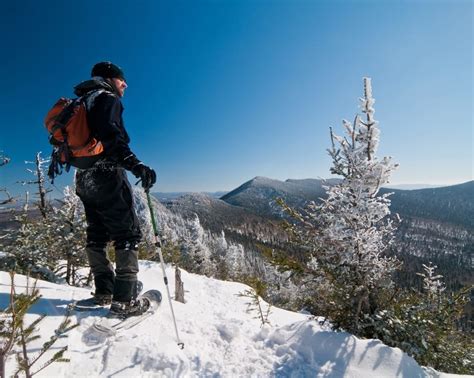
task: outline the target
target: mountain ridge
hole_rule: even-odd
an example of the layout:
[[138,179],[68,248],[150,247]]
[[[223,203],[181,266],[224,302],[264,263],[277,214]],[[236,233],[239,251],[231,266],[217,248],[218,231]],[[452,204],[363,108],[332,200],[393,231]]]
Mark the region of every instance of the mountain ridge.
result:
[[[381,187],[380,194],[393,193],[390,198],[392,202],[391,210],[412,217],[425,217],[474,229],[474,180],[459,184],[436,188],[428,188],[408,190]],[[282,181],[259,176],[257,176],[219,198],[232,205],[243,207],[260,215],[275,217],[281,217],[281,209],[274,205],[274,201],[278,198],[284,199],[290,207],[302,207],[308,201],[318,201],[326,195],[325,185],[333,185],[340,181],[339,179],[289,179]]]

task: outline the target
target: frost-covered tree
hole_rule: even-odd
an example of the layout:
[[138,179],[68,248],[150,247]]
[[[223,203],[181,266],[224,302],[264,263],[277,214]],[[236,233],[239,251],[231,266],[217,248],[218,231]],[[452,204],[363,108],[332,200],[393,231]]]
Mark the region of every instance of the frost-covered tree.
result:
[[147,196],[142,187],[133,187],[134,207],[139,222],[139,226],[142,234],[142,239],[139,245],[139,257],[145,259],[154,259],[156,253],[155,240],[150,210],[148,206]]
[[201,221],[196,213],[190,213],[185,216],[171,211],[158,201],[152,198],[155,217],[158,227],[158,234],[163,243],[162,251],[166,261],[171,262],[191,272],[210,276],[222,279],[237,280],[244,276],[254,275],[263,279],[266,275],[264,260],[260,251],[255,247],[244,245],[235,240],[230,239],[223,230],[216,233],[204,228]]
[[59,262],[55,269],[55,273],[61,277],[65,278],[67,283],[71,285],[77,285],[87,280],[82,274],[78,271],[88,265],[85,253],[86,231],[87,226],[82,204],[79,198],[72,187],[66,186],[63,192],[63,198],[60,202],[61,206],[53,209],[54,218],[46,222],[50,225],[50,229],[53,234],[51,246]]
[[443,292],[444,292],[446,288],[442,280],[442,275],[435,274],[436,265],[432,265],[430,261],[429,265],[422,264],[424,269],[424,272],[416,274],[423,278],[423,288],[427,294],[429,298],[433,300],[437,297]]
[[392,302],[391,306],[379,311],[367,321],[365,325],[373,333],[373,337],[378,338],[388,345],[400,348],[418,361],[421,365],[430,366],[438,370],[451,373],[466,374],[474,374],[474,343],[471,335],[458,329],[458,322],[463,316],[465,307],[469,300],[469,294],[472,288],[466,288],[460,291],[452,293],[446,293],[442,276],[435,273],[436,266],[430,265],[423,265],[424,272],[418,273],[423,279],[423,287],[422,291],[412,290],[403,290],[398,293],[397,300]]
[[27,169],[27,171],[35,176],[35,179],[31,180],[23,181],[19,182],[24,185],[29,184],[38,185],[38,194],[39,200],[37,204],[43,218],[46,218],[48,213],[50,209],[46,196],[51,190],[46,187],[45,172],[45,165],[50,161],[47,159],[43,159],[40,151],[36,155],[35,161],[25,161],[26,164],[34,164],[36,169]]
[[53,271],[58,257],[52,255],[51,242],[52,242],[51,229],[47,222],[48,218],[35,219],[31,217],[31,213],[29,210],[29,195],[27,191],[25,203],[21,212],[15,215],[14,219],[19,225],[19,227],[7,233],[0,241],[0,246],[6,255],[2,258],[2,269],[7,270],[13,270],[18,273],[25,274],[29,274],[53,281],[55,278]]
[[387,195],[378,196],[380,187],[389,182],[390,175],[397,165],[393,164],[389,156],[379,160],[376,156],[380,133],[377,122],[374,118],[374,102],[370,78],[364,78],[364,97],[360,99],[362,112],[366,115],[364,120],[357,114],[353,123],[343,120],[346,136],[338,136],[331,131],[332,148],[328,151],[333,160],[331,172],[343,177],[340,183],[327,188],[327,198],[320,207],[317,214],[321,227],[318,238],[323,248],[318,256],[321,265],[334,285],[334,296],[337,300],[342,316],[337,316],[334,320],[346,329],[355,330],[359,327],[359,321],[367,314],[373,313],[379,305],[377,302],[380,290],[389,287],[392,283],[391,276],[398,266],[396,259],[384,256],[384,252],[390,244],[393,238],[394,226],[388,217],[390,201]]
[[415,358],[420,364],[434,367],[448,372],[473,373],[472,341],[455,328],[462,314],[463,305],[467,304],[469,288],[455,294],[447,294],[440,275],[435,274],[435,266],[424,266],[425,271],[419,274],[423,279],[423,291],[405,290],[394,286],[392,275],[399,265],[398,260],[386,256],[385,252],[393,239],[395,226],[391,220],[388,195],[378,195],[380,187],[388,182],[390,175],[396,167],[388,157],[379,160],[376,155],[380,134],[374,112],[370,78],[364,81],[364,96],[361,100],[361,107],[366,119],[356,116],[354,123],[344,121],[346,136],[338,136],[331,131],[332,148],[328,149],[333,161],[331,172],[343,177],[339,183],[327,188],[327,198],[319,205],[312,203],[303,211],[285,208],[297,221],[290,229],[303,248],[310,252],[304,273],[314,276],[303,287],[312,289],[312,297],[304,302],[317,314],[327,316],[336,329],[344,329],[362,337],[378,338],[386,344],[400,348]]
[[78,284],[82,278],[78,273],[79,268],[87,266],[85,252],[84,254],[86,224],[82,206],[77,196],[70,187],[65,187],[61,207],[51,207],[47,217],[33,218],[28,210],[28,200],[26,200],[24,210],[15,216],[15,220],[19,223],[19,228],[10,232],[5,239],[0,240],[0,245],[13,265],[5,267],[23,274],[31,274],[47,280],[54,281],[60,277],[65,278],[68,283],[74,285]]
[[228,268],[228,269],[233,277],[238,276],[238,275],[248,271],[244,266],[245,260],[245,248],[240,244],[231,244],[227,249],[225,258]]
[[393,238],[394,226],[388,216],[390,212],[388,195],[378,195],[380,187],[388,182],[392,172],[397,166],[387,157],[380,159],[376,157],[380,133],[377,122],[374,118],[374,100],[372,96],[371,80],[364,77],[364,97],[360,99],[362,111],[365,115],[365,119],[357,115],[353,123],[343,120],[346,136],[338,136],[331,130],[332,147],[328,151],[332,159],[331,173],[342,176],[342,181],[326,188],[327,198],[319,205],[312,203],[303,211],[288,210],[300,222],[294,230],[303,246],[313,255],[308,260],[307,271],[312,271],[316,275],[322,273],[323,279],[313,281],[325,291],[314,293],[319,306],[318,310],[330,316],[334,325],[356,333],[361,330],[361,322],[366,316],[374,313],[380,306],[380,299],[383,291],[392,285],[391,275],[399,265],[394,258],[385,257],[384,253]]
[[188,222],[188,236],[186,241],[183,245],[183,252],[185,255],[185,259],[187,262],[186,266],[191,267],[196,273],[203,274],[210,274],[213,269],[210,260],[211,253],[208,247],[207,241],[209,236],[203,228],[196,213],[195,216]]
[[208,245],[211,252],[211,260],[213,267],[212,272],[214,277],[221,279],[228,279],[229,275],[229,269],[226,258],[225,259],[229,246],[223,229],[219,235],[210,235]]

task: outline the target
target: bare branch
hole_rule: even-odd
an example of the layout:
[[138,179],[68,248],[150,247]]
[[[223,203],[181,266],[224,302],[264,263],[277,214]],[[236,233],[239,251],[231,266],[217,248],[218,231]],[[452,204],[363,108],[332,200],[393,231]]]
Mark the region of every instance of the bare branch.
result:
[[0,201],[0,205],[4,205],[10,203],[12,203],[16,201],[16,198],[11,196],[9,192],[4,188],[2,188],[1,190],[0,188],[0,192],[5,192],[7,199],[3,200]]

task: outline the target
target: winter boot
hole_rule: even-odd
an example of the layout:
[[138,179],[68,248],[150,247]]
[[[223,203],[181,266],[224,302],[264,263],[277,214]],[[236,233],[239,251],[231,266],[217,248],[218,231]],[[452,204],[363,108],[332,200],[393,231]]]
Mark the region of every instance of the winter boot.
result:
[[149,300],[137,298],[139,294],[143,289],[143,285],[141,281],[125,281],[116,279],[115,283],[114,292],[110,314],[111,317],[126,317],[140,315],[145,312],[146,312],[150,305]]
[[93,296],[89,298],[78,301],[74,303],[74,308],[80,311],[85,311],[103,308],[110,306],[112,302],[112,294],[103,294],[91,293]]
[[138,316],[144,314],[150,308],[151,304],[148,298],[138,298],[129,302],[124,302],[112,301],[112,305],[111,305],[109,313],[109,317],[120,318],[127,318],[133,316]]

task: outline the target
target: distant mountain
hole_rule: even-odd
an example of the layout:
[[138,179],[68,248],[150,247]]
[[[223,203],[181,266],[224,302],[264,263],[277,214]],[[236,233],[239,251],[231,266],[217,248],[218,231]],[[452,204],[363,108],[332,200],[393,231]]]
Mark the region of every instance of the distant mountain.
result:
[[[391,211],[398,213],[403,217],[414,217],[443,222],[470,228],[474,228],[474,180],[463,184],[445,187],[413,190],[402,190],[382,188],[379,194],[394,193],[390,198],[392,202]],[[227,203],[245,208],[259,215],[275,217],[281,217],[281,209],[275,202],[276,198],[283,198],[290,206],[300,207],[309,201],[318,201],[326,196],[326,191],[323,186],[331,186],[340,181],[336,179],[321,180],[317,179],[291,180],[282,181],[261,177],[256,177],[220,198]]]
[[461,226],[474,229],[474,181],[470,181],[465,183],[451,186],[437,188],[413,190],[393,190],[385,188],[381,190],[382,193],[387,192],[391,192],[395,193],[391,197],[391,211],[396,212],[406,217],[412,217],[429,219]]
[[[194,194],[194,192],[156,192],[152,193],[152,195],[161,201],[164,202],[176,199],[183,196],[191,194]],[[219,198],[226,194],[228,192],[222,191],[218,191],[216,192],[204,192],[200,193],[214,198]]]
[[281,217],[282,213],[282,208],[274,202],[278,198],[282,198],[289,205],[295,207],[303,206],[307,201],[319,201],[319,198],[325,196],[325,190],[322,185],[332,185],[340,180],[334,179],[325,180],[315,179],[303,179],[299,180],[289,179],[283,182],[281,181],[258,176],[246,182],[239,187],[220,198],[227,203],[245,208],[259,215],[274,217]]
[[383,187],[392,189],[409,190],[426,189],[429,188],[437,188],[447,186],[445,185],[439,185],[421,184],[401,184],[397,185],[388,185]]
[[[404,280],[410,282],[422,268],[420,264],[432,261],[440,267],[440,274],[444,275],[451,288],[455,288],[464,283],[472,283],[474,279],[473,267],[474,255],[474,180],[463,184],[445,187],[414,190],[402,190],[382,188],[379,194],[392,193],[391,214],[398,213],[402,221],[397,230],[392,248],[394,253],[405,260],[406,269],[410,270],[410,279]],[[277,220],[284,215],[280,206],[274,202],[276,198],[281,197],[293,208],[301,207],[310,200],[316,201],[326,196],[324,185],[334,185],[339,180],[314,180],[316,179],[278,181],[262,177],[256,177],[222,197],[222,200],[234,205],[242,207],[258,215]]]

